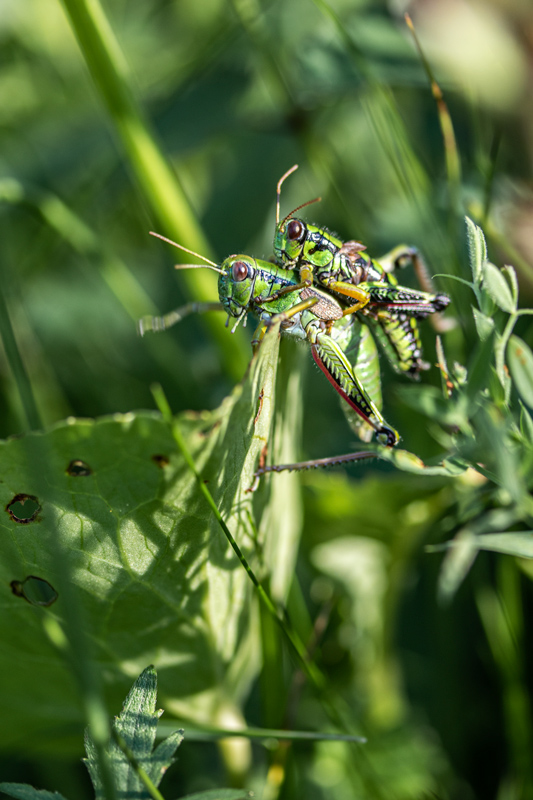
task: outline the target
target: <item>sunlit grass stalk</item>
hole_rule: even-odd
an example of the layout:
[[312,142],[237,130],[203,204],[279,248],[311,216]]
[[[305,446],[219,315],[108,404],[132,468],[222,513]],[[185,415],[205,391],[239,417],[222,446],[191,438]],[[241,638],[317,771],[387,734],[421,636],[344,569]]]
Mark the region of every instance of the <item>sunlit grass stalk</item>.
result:
[[[222,738],[236,738],[245,737],[250,739],[259,740],[277,739],[288,742],[307,741],[315,742],[324,741],[353,742],[360,743],[362,737],[348,734],[307,731],[300,731],[270,728],[249,727],[239,730],[205,726],[201,728],[191,727],[187,721],[183,721],[183,725],[186,729],[187,740],[209,741]],[[161,738],[175,731],[177,723],[181,726],[180,721],[164,722],[159,721],[156,735]]]
[[[119,44],[98,0],[61,0],[66,12],[93,80],[105,104],[117,131],[135,176],[150,206],[168,235],[185,246],[208,257],[212,257],[212,251],[187,198],[176,176],[165,158],[130,86],[129,70]],[[224,331],[222,318],[209,314],[204,320],[215,336],[226,371],[231,375],[241,375],[247,359],[243,336],[228,337]],[[206,301],[214,299],[212,277],[196,269],[184,274],[183,278],[192,297]]]
[[443,139],[446,168],[451,208],[455,213],[459,213],[459,206],[461,179],[461,164],[455,134],[451,117],[441,89],[426,58],[417,35],[412,21],[408,13],[405,13],[405,21],[412,35],[422,63],[430,84],[432,94],[437,106],[439,122]]
[[[443,235],[429,198],[432,185],[432,181],[426,168],[411,144],[405,123],[400,113],[393,93],[390,87],[382,81],[374,67],[360,47],[355,36],[346,27],[336,11],[327,0],[313,0],[314,4],[332,21],[346,50],[368,87],[368,91],[362,95],[362,104],[368,116],[369,122],[393,170],[400,189],[420,220],[421,228],[430,228],[434,231],[431,240],[433,253],[441,258],[444,251],[451,249],[448,237]],[[453,258],[451,253],[448,262]]]
[[489,159],[489,167],[487,171],[483,194],[484,196],[482,222],[482,228],[487,226],[492,198],[495,174],[496,174],[496,165],[500,148],[501,140],[501,131],[496,131],[493,137],[490,150]]
[[13,375],[18,390],[27,428],[34,431],[42,426],[30,380],[20,353],[16,340],[9,314],[2,287],[2,282],[0,282],[0,333],[6,357]]

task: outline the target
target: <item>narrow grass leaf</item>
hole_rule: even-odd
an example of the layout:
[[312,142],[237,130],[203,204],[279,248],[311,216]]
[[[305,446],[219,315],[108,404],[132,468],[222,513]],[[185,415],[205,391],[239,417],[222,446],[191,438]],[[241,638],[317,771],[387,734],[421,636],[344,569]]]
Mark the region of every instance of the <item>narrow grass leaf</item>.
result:
[[453,596],[468,573],[477,555],[479,549],[476,543],[476,539],[469,530],[463,529],[448,545],[449,549],[442,564],[438,581],[438,595],[441,601],[448,602]]
[[468,380],[466,386],[466,395],[472,400],[476,398],[488,385],[490,378],[494,347],[494,332],[483,341],[479,343],[468,366]]

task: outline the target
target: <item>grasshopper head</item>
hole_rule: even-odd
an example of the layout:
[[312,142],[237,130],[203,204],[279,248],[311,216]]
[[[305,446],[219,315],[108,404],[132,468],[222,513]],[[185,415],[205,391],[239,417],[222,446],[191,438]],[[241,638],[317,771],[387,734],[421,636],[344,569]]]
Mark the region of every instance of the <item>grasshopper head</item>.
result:
[[256,262],[252,257],[245,255],[232,255],[225,260],[221,266],[222,271],[218,283],[219,299],[228,315],[235,317],[239,317],[251,306],[256,276]]
[[277,259],[283,263],[292,262],[296,262],[301,256],[307,236],[307,225],[301,220],[297,218],[289,218],[281,221],[276,227],[274,242],[274,252]]

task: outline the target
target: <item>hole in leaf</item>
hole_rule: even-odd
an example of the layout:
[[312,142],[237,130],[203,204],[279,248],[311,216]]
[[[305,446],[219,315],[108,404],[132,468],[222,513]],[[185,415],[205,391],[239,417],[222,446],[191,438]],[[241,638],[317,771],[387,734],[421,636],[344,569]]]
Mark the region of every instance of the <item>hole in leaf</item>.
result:
[[14,521],[23,524],[27,524],[35,520],[41,508],[40,504],[35,496],[25,494],[21,493],[16,495],[6,507],[6,510]]
[[48,581],[34,576],[27,576],[24,581],[13,580],[10,584],[12,592],[15,596],[23,598],[32,605],[45,606],[50,606],[57,600],[58,594]]
[[88,464],[83,461],[79,459],[73,459],[69,464],[66,471],[70,475],[75,477],[82,476],[88,476],[92,474],[92,470]]
[[163,468],[169,465],[169,460],[168,456],[159,454],[155,454],[151,456],[152,460],[158,467]]

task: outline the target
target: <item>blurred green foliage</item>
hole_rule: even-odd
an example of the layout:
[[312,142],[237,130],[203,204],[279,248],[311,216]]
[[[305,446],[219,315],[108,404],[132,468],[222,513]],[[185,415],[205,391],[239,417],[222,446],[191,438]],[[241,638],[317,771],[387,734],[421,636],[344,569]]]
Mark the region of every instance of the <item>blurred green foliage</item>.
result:
[[[276,181],[296,161],[301,167],[283,188],[282,213],[320,194],[307,218],[365,243],[376,256],[402,241],[418,246],[433,272],[473,282],[463,218],[466,212],[485,230],[490,261],[517,269],[521,307],[533,304],[533,102],[531,92],[533,10],[528,0],[455,0],[407,5],[401,0],[256,0],[106,1],[93,38],[82,14],[99,7],[79,0],[3,0],[0,16],[0,283],[17,348],[10,350],[6,311],[1,312],[5,350],[0,351],[0,436],[5,437],[64,419],[154,407],[149,385],[160,381],[173,410],[215,408],[244,372],[249,353],[245,331],[232,336],[219,325],[194,318],[163,335],[138,339],[134,321],[144,314],[167,311],[193,296],[217,296],[214,276],[172,272],[177,254],[147,234],[154,229],[219,260],[238,251],[269,258],[272,248]],[[385,417],[402,433],[404,447],[426,460],[450,451],[479,467],[455,478],[410,475],[383,464],[302,476],[302,543],[288,604],[291,620],[370,742],[357,749],[342,743],[257,745],[246,785],[265,798],[499,798],[533,798],[531,708],[531,560],[478,550],[483,535],[515,536],[509,552],[528,554],[531,510],[531,322],[520,316],[508,349],[500,347],[512,307],[513,276],[486,267],[483,298],[456,280],[438,278],[439,288],[451,294],[457,326],[442,339],[450,376],[455,376],[455,399],[446,404],[437,368],[424,376],[424,387],[403,385],[383,361]],[[262,615],[264,668],[242,712],[250,725],[329,731],[331,722],[283,648],[281,636]],[[306,370],[303,420],[290,404],[279,409],[275,432],[292,412],[294,431],[303,424],[302,458],[346,452],[346,424],[331,389],[314,370]],[[53,757],[28,759],[6,750],[1,779],[28,781],[69,796],[82,796],[80,770],[59,748]],[[176,779],[191,792],[224,785],[223,767],[239,757],[186,739]],[[451,172],[428,79],[401,15],[408,9],[452,116],[461,168]],[[273,476],[270,490],[277,493],[272,525],[291,528],[290,545],[279,544],[279,565],[290,564],[300,525],[295,505],[283,519],[284,476]],[[281,360],[296,378],[310,361],[305,349],[281,342]],[[422,332],[428,360],[436,363],[435,336],[428,324]],[[12,378],[16,351],[29,386]],[[272,594],[281,600],[284,580],[272,573]],[[433,550],[456,537],[444,556]],[[457,363],[470,369],[466,387]],[[14,600],[4,585],[3,608]],[[171,776],[162,793],[172,797]]]

